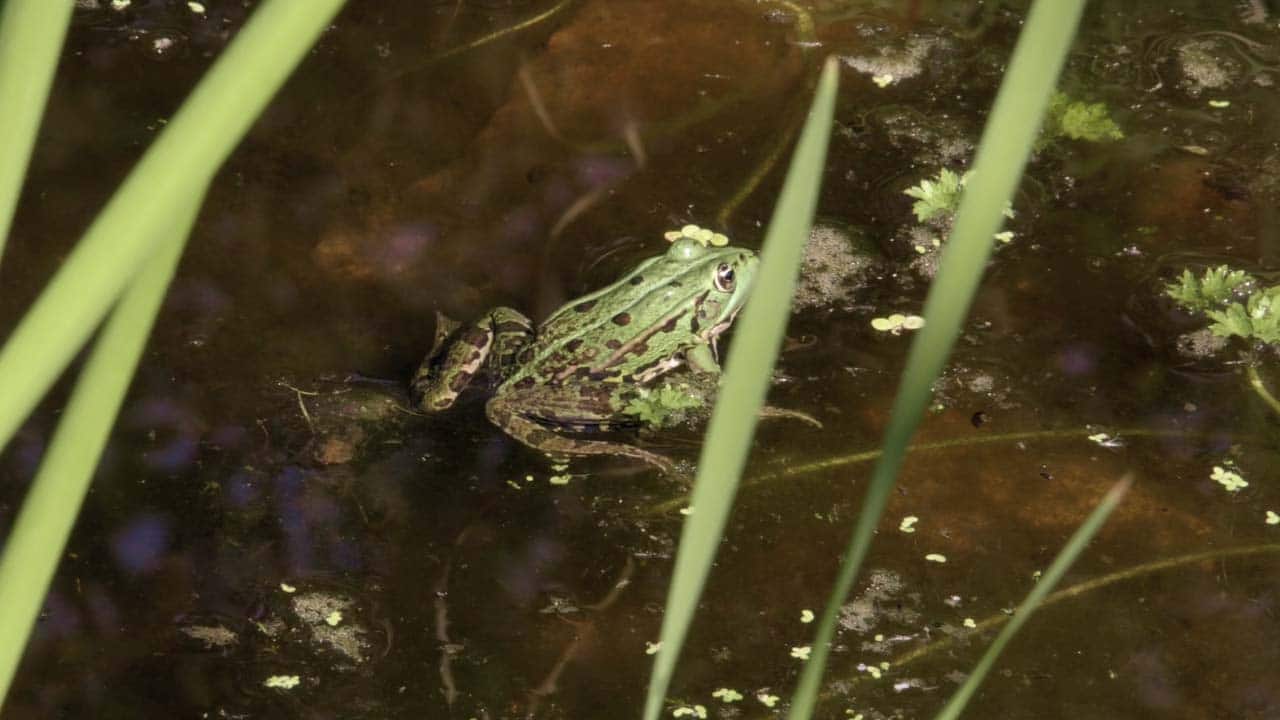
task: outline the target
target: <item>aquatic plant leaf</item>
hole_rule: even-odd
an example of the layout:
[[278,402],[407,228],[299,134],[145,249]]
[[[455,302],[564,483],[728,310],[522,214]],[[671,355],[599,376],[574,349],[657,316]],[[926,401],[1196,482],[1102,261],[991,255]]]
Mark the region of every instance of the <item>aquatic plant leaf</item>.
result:
[[680,423],[685,416],[684,411],[704,407],[705,399],[698,393],[669,383],[660,385],[648,390],[642,390],[638,396],[632,399],[621,409],[622,413],[635,417],[645,425],[653,427],[665,427]]
[[1124,133],[1111,117],[1105,103],[1087,103],[1073,99],[1065,93],[1055,90],[1051,98],[1045,121],[1040,135],[1036,142],[1037,149],[1041,148],[1053,141],[1063,137],[1073,140],[1083,140],[1089,142],[1106,142],[1124,139]]
[[903,193],[918,200],[912,206],[918,222],[924,223],[943,213],[954,213],[959,204],[961,192],[969,174],[961,175],[943,167],[935,179],[923,179],[919,185],[908,188]]
[[1227,264],[1207,269],[1202,277],[1198,278],[1188,269],[1184,269],[1177,282],[1166,285],[1165,293],[1189,312],[1205,312],[1211,310],[1221,309],[1232,301],[1237,299],[1237,293],[1248,288],[1255,281],[1250,275],[1240,270],[1232,270]]
[[1213,322],[1210,326],[1211,331],[1215,336],[1224,337],[1237,336],[1246,339],[1271,344],[1280,342],[1280,285],[1256,291],[1249,296],[1245,304],[1234,302],[1220,310],[1210,310],[1205,313]]
[[766,232],[755,289],[738,322],[726,362],[724,380],[707,431],[691,500],[693,510],[684,523],[663,618],[659,650],[656,654],[643,715],[644,720],[658,720],[677,659],[721,539],[739,483],[789,316],[796,280],[818,199],[833,120],[839,73],[835,57],[824,62],[808,117],[797,142],[777,205]]
[[928,294],[924,314],[926,325],[914,338],[884,436],[882,453],[875,467],[831,595],[822,614],[812,647],[812,656],[803,669],[788,716],[789,720],[807,720],[812,716],[840,608],[851,591],[901,467],[911,439],[930,401],[932,384],[939,375],[962,326],[1003,219],[1003,212],[1014,192],[1044,118],[1044,114],[1084,6],[1084,0],[1037,0],[1032,5],[1000,88],[976,155],[972,176],[961,199],[951,237],[944,247],[938,272]]

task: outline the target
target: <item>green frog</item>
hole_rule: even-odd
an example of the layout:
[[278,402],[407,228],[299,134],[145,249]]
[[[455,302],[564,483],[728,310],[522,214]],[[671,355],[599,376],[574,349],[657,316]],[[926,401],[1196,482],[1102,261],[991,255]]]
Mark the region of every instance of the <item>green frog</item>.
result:
[[759,263],[755,253],[738,247],[713,247],[694,238],[680,237],[661,255],[647,259],[615,283],[565,304],[536,329],[526,316],[508,307],[497,307],[469,325],[438,324],[436,345],[416,373],[411,386],[418,406],[428,413],[447,409],[479,373],[485,373],[497,386],[485,409],[488,419],[527,446],[554,455],[617,455],[640,459],[668,473],[673,465],[666,457],[625,443],[580,437],[589,432],[634,428],[641,422],[623,409],[674,369],[685,367],[700,373],[720,373],[716,340],[729,327],[746,300]]

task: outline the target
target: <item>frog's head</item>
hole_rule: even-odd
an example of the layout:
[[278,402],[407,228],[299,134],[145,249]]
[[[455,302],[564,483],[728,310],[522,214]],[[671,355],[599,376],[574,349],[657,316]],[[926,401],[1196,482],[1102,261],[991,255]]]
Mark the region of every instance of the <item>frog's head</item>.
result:
[[746,301],[754,282],[759,262],[758,257],[749,250],[733,247],[708,247],[694,240],[683,238],[674,242],[667,254],[668,258],[683,263],[686,269],[683,274],[692,286],[702,289],[694,298],[690,330],[703,342],[714,343],[716,338],[728,328]]

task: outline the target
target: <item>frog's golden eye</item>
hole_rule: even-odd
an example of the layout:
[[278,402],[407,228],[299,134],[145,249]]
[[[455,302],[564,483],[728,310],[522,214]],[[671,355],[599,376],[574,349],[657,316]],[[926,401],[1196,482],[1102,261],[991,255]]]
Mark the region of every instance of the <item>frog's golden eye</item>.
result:
[[735,284],[735,271],[728,263],[722,263],[716,269],[714,276],[714,284],[717,290],[724,292],[731,292]]

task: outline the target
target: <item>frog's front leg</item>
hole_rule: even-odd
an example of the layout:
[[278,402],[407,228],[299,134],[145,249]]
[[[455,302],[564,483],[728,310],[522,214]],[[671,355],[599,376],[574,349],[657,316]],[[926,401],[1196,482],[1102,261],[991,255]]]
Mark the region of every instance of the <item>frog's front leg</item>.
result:
[[526,316],[511,308],[497,307],[469,325],[455,330],[452,341],[444,342],[438,336],[436,344],[415,373],[411,386],[416,403],[424,411],[437,411],[449,408],[485,364],[494,365],[494,359],[505,363],[518,349],[529,341],[533,334],[531,323]]
[[[527,446],[548,454],[581,455],[619,455],[634,458],[645,462],[665,473],[671,473],[674,467],[672,462],[664,456],[622,443],[599,440],[589,440],[564,436],[532,419],[540,414],[538,409],[528,410],[528,402],[517,395],[497,395],[486,404],[486,412],[490,421]],[[584,412],[580,406],[574,416],[578,425],[597,425],[607,429],[610,418],[602,415],[598,416]],[[566,427],[572,428],[574,423],[566,423]]]
[[685,353],[685,361],[690,368],[697,372],[711,374],[719,374],[721,370],[714,346],[709,343],[701,343],[694,346]]

